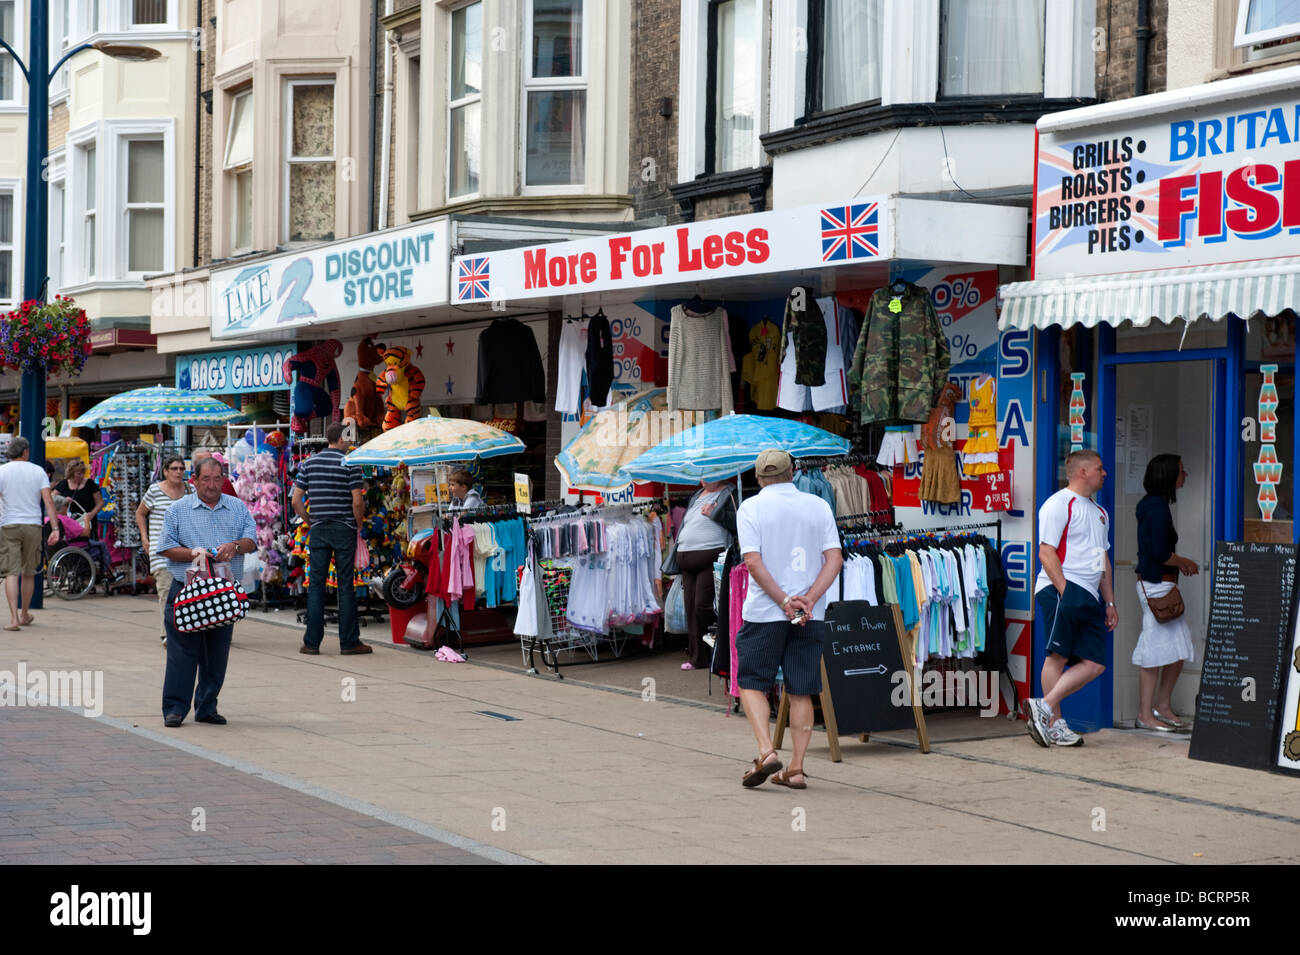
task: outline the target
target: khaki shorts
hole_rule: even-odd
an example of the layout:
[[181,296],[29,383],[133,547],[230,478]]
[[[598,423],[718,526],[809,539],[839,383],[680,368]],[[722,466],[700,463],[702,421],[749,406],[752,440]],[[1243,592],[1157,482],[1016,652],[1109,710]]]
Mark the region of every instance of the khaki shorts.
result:
[[0,576],[33,575],[40,570],[42,555],[42,542],[43,530],[41,525],[6,525],[0,528],[0,538],[3,542],[3,550],[0,556]]

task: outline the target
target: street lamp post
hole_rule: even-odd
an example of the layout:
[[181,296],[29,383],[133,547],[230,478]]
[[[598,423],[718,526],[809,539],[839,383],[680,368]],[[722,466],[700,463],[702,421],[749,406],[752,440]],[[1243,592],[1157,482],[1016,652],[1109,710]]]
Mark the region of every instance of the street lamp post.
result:
[[[81,44],[68,51],[51,70],[49,66],[49,5],[41,0],[30,3],[30,34],[27,63],[0,37],[0,47],[7,51],[21,70],[28,83],[27,172],[25,206],[23,300],[43,299],[48,267],[48,184],[45,166],[48,150],[48,112],[49,86],[57,72],[68,59],[83,51],[95,49],[115,58],[138,61],[157,58],[160,53],[151,48],[103,43]],[[30,460],[39,465],[45,461],[43,423],[46,407],[46,369],[41,368],[23,370],[20,393],[19,433],[30,442]],[[42,590],[39,580],[31,603],[34,610],[42,606]]]

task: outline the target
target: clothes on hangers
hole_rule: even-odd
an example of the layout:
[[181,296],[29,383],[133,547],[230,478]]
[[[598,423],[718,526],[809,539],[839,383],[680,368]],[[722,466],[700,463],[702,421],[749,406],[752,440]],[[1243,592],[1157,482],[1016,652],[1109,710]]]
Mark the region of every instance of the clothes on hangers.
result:
[[734,410],[730,373],[735,361],[731,351],[727,314],[722,308],[716,308],[704,315],[695,315],[679,304],[671,310],[669,336],[667,401],[669,411],[688,410],[720,410],[725,416]]
[[749,396],[756,409],[762,411],[772,411],[777,405],[780,377],[780,329],[765,316],[748,334],[749,349],[742,361],[742,379],[749,387]]
[[962,455],[963,468],[968,477],[1001,471],[998,456],[996,381],[991,375],[983,375],[970,385],[970,410],[968,425],[970,434],[963,448]]
[[588,328],[587,320],[566,318],[562,323],[557,353],[556,398],[555,410],[563,414],[576,416],[580,411],[582,378],[586,362]]
[[[815,299],[813,291],[805,286],[793,289],[786,302],[782,327],[780,362],[785,367],[787,355],[791,355],[792,374],[790,384],[815,387],[824,385],[829,348],[829,325],[823,315],[822,303]],[[800,407],[788,410],[804,410]]]
[[944,504],[953,504],[961,501],[960,477],[957,470],[956,455],[953,449],[947,446],[938,446],[925,451],[923,457],[923,467],[919,491],[920,500]]
[[613,351],[610,323],[601,311],[588,321],[585,359],[588,385],[592,404],[596,407],[602,407],[607,403],[609,390],[614,378]]
[[510,403],[528,401],[544,402],[546,389],[544,369],[536,339],[531,328],[515,318],[496,319],[480,333],[478,340],[478,373],[475,404]]
[[[783,409],[796,412],[815,411],[846,413],[849,397],[846,376],[846,338],[856,343],[857,319],[850,310],[837,305],[833,297],[828,296],[814,301],[808,315],[800,319],[797,329],[803,329],[820,317],[825,339],[813,349],[821,358],[822,364],[817,376],[801,371],[800,360],[808,361],[807,352],[801,352],[794,340],[795,332],[786,329],[785,347],[782,351],[777,405]],[[800,381],[802,377],[820,377],[819,384],[809,385]]]
[[848,378],[850,404],[864,424],[874,422],[925,422],[947,379],[950,361],[948,344],[927,290],[908,281],[900,294],[887,287],[872,294],[859,336]]
[[886,427],[884,436],[876,460],[881,466],[892,467],[913,463],[921,459],[918,444],[911,425],[892,425]]

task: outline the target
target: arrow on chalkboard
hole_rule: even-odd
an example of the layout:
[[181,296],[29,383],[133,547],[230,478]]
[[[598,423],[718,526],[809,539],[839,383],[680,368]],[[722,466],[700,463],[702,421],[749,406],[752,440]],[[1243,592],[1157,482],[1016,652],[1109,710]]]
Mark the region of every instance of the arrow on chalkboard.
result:
[[849,669],[844,671],[845,676],[865,675],[874,673],[883,675],[888,672],[885,666],[882,664],[874,667],[855,669]]

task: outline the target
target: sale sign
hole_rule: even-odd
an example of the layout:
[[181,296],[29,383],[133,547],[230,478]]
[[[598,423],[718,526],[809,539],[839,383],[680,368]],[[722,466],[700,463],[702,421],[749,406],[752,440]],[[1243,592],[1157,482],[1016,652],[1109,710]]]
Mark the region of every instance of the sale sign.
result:
[[[956,452],[962,499],[952,507],[960,508],[963,514],[969,516],[970,512],[1006,512],[1012,507],[1012,481],[1015,458],[1014,441],[998,451],[1000,471],[967,477],[962,470],[961,451],[966,442],[962,439],[954,442]],[[895,467],[892,486],[894,508],[923,507],[919,491],[924,467],[924,451],[921,460],[911,464]]]
[[[1034,213],[1034,278],[1056,278],[1294,256],[1300,222],[1300,67],[1212,83],[1200,88],[1142,97],[1128,105],[1106,104],[1046,117],[1039,122]],[[1117,111],[1131,118],[1116,119]]]
[[508,300],[562,294],[645,288],[658,285],[886,260],[893,256],[890,206],[885,197],[860,197],[843,202],[759,213],[552,244],[462,256],[453,261],[454,301]]

